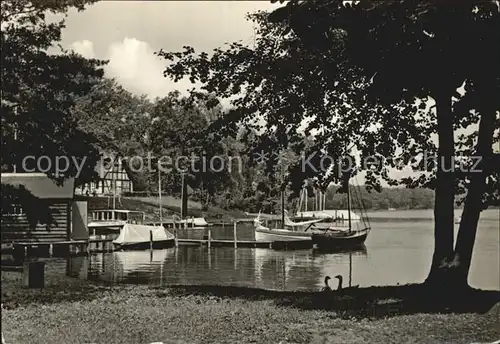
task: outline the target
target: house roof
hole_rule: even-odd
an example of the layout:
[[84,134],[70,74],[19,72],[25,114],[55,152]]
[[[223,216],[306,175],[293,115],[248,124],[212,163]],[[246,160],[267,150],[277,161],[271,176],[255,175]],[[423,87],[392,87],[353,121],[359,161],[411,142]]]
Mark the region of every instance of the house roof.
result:
[[1,173],[1,183],[15,186],[22,185],[36,197],[45,199],[52,198],[69,199],[73,198],[74,192],[74,178],[69,178],[63,182],[63,183],[60,187],[44,173]]

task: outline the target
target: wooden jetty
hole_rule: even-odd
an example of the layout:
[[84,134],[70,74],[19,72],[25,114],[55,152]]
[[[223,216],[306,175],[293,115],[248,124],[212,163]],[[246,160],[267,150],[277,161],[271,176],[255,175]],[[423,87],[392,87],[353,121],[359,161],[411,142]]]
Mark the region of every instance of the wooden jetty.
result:
[[112,252],[113,250],[113,245],[112,243],[113,239],[91,239],[87,240],[73,240],[50,242],[19,242],[13,243],[13,256],[46,256],[53,257],[51,256],[84,255],[89,253]]
[[[114,251],[113,239],[109,238],[91,238],[87,240],[72,240],[52,242],[19,242],[13,243],[13,254],[20,257],[29,256],[46,256],[50,257],[55,256],[82,255]],[[233,239],[212,239],[212,227],[206,227],[207,235],[202,239],[178,238],[178,227],[173,228],[175,243],[175,247],[182,245],[216,247],[232,247],[236,248],[240,247],[255,248],[288,249],[305,249],[313,247],[312,240],[282,241],[269,241],[237,240],[237,222],[233,222]]]
[[216,247],[231,246],[235,248],[239,247],[256,248],[286,249],[312,248],[312,240],[282,241],[264,241],[246,240],[240,241],[217,239],[218,240],[210,239],[212,240],[204,239],[177,239],[178,245],[183,245],[200,246],[205,245],[209,247]]

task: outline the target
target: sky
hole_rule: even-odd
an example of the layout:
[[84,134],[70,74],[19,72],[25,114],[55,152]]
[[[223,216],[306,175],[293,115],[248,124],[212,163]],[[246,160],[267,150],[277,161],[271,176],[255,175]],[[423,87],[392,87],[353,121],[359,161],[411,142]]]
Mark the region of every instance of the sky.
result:
[[[144,94],[152,99],[165,96],[169,91],[178,90],[184,93],[194,86],[187,79],[176,83],[162,75],[167,62],[153,54],[161,49],[168,51],[181,51],[183,46],[192,46],[199,52],[203,51],[210,52],[214,49],[236,41],[241,41],[245,44],[252,44],[254,36],[254,24],[245,19],[246,14],[260,10],[268,10],[281,6],[268,1],[102,1],[90,6],[83,12],[72,11],[68,14],[61,44],[65,48],[70,49],[86,57],[110,60],[104,71],[107,77],[114,78],[126,89],[138,95]],[[408,169],[404,171],[393,171],[393,176],[405,176],[411,173]],[[223,105],[228,105],[228,100],[222,100]]]
[[66,20],[66,27],[63,32],[62,45],[89,58],[93,57],[110,61],[105,69],[105,76],[114,78],[128,90],[137,94],[145,94],[151,98],[164,96],[170,91],[177,89],[184,91],[194,86],[187,80],[176,83],[164,77],[162,73],[166,65],[165,61],[153,54],[161,49],[168,51],[180,51],[184,45],[193,46],[196,50],[209,52],[228,43],[239,41],[250,44],[253,40],[254,25],[244,19],[248,12],[271,9],[278,6],[267,1],[102,1],[91,6],[83,12],[70,12]]
[[[179,51],[186,45],[192,46],[196,50],[209,52],[228,43],[239,41],[248,44],[253,43],[254,31],[253,23],[244,19],[247,13],[279,7],[280,3],[272,4],[268,1],[101,1],[80,12],[73,11],[68,14],[61,44],[65,48],[70,49],[88,58],[94,58],[110,60],[104,71],[107,77],[114,78],[126,89],[138,95],[144,94],[152,99],[165,96],[169,91],[178,90],[183,93],[194,86],[187,79],[176,83],[162,75],[167,62],[153,54],[161,49],[168,51]],[[410,171],[393,171],[393,176],[406,176]],[[222,100],[222,105],[227,105],[226,100]]]

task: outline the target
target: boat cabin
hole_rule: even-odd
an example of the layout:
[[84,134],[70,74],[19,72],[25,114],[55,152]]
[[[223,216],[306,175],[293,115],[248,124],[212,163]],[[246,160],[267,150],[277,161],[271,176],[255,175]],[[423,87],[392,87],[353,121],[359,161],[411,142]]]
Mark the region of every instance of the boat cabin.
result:
[[146,217],[145,213],[141,211],[137,211],[118,209],[105,209],[103,210],[94,210],[89,213],[89,227],[102,225],[107,226],[122,226],[126,223],[141,224],[145,223]]

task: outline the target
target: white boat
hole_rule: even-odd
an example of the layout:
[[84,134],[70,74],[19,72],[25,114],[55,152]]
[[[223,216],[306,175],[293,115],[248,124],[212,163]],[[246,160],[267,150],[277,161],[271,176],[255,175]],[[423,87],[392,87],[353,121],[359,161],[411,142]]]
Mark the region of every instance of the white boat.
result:
[[166,247],[175,244],[175,236],[162,226],[155,226],[132,224],[127,223],[122,228],[118,237],[112,243],[119,248],[126,249],[142,249],[150,247],[156,248],[161,247]]
[[361,219],[360,216],[351,211],[347,210],[321,210],[317,211],[308,211],[298,212],[295,217],[295,219],[319,219],[337,221],[343,221],[341,220],[347,221],[350,214],[351,218],[351,221],[358,221]]
[[316,210],[308,211],[307,208],[308,198],[307,189],[304,187],[301,192],[298,208],[296,213],[293,217],[293,221],[303,221],[319,219],[321,220],[313,226],[317,229],[333,229],[336,227],[345,227],[346,231],[348,228],[348,220],[353,223],[358,222],[362,219],[360,216],[349,209],[345,210],[342,209],[338,210],[329,210],[325,209],[326,205],[326,194],[322,193],[315,193],[315,204]]
[[255,240],[263,242],[270,242],[281,241],[279,242],[288,241],[298,241],[311,240],[312,233],[303,231],[292,230],[288,229],[271,229],[262,225],[261,221],[259,217],[254,220],[255,232]]
[[178,223],[185,224],[186,224],[187,227],[199,227],[197,228],[203,227],[201,228],[206,227],[209,225],[206,221],[204,217],[198,217],[196,218],[192,217],[194,218],[182,219],[184,220],[179,220]]
[[94,210],[89,212],[88,221],[88,227],[93,233],[95,236],[95,229],[103,229],[120,230],[125,224],[130,223],[145,223],[145,213],[141,211],[137,211],[120,209],[103,209],[101,210]]

